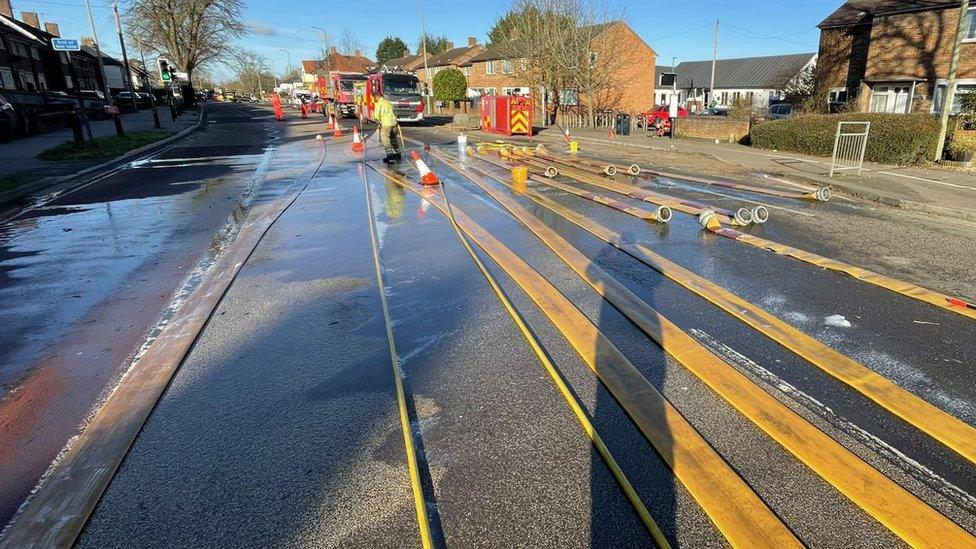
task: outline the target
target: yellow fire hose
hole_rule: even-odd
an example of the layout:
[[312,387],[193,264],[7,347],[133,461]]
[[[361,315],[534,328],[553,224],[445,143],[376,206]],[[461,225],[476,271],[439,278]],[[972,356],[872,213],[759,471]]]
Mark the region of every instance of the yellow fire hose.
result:
[[[644,302],[514,200],[484,184],[460,169],[462,173],[491,196],[540,239],[599,294],[662,346],[670,354],[772,438],[868,513],[910,544],[929,547],[966,546],[976,542],[973,536],[841,445],[701,345]],[[448,165],[457,166],[454,162],[443,159]]]
[[[460,210],[453,208],[460,229],[519,285],[567,340],[615,398],[685,487],[733,546],[755,545],[777,547],[801,547],[800,542],[758,496],[681,415],[575,305],[526,262]],[[447,216],[446,207],[440,196],[425,196],[415,187],[388,169],[378,172],[422,197]]]

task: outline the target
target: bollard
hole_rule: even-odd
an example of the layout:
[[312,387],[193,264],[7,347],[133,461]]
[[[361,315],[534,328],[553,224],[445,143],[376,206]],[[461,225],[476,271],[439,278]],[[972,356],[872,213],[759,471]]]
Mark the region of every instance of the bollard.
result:
[[116,132],[118,137],[124,137],[124,130],[122,125],[121,116],[117,113],[113,115],[113,120],[115,127]]
[[80,116],[76,113],[72,113],[70,119],[71,127],[73,134],[74,143],[76,148],[80,148],[84,146],[85,143]]
[[579,142],[575,141],[570,141],[569,146],[569,152],[572,154],[577,154],[579,151]]
[[457,141],[459,149],[463,150],[466,148],[467,144],[467,137],[465,133],[461,132],[457,137]]

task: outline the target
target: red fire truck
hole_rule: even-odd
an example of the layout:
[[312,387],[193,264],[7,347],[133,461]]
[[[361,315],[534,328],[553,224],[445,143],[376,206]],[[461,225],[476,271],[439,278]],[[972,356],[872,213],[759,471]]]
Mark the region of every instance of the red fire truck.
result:
[[368,75],[363,108],[365,118],[373,120],[373,109],[376,94],[381,93],[392,103],[397,120],[401,122],[418,122],[424,119],[424,106],[419,79],[414,73],[385,69],[381,72],[375,72]]
[[335,112],[337,116],[342,116],[355,117],[358,115],[356,102],[354,92],[356,82],[360,82],[365,81],[367,77],[361,73],[357,73],[333,71],[329,73],[328,89],[325,97],[334,102]]

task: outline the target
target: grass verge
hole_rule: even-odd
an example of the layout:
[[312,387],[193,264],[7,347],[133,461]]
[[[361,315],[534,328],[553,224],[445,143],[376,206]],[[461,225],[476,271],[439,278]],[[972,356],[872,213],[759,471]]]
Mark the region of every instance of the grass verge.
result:
[[72,141],[66,142],[38,154],[37,158],[48,161],[64,161],[91,160],[112,158],[130,151],[173,135],[173,132],[163,131],[138,131],[134,132],[127,132],[123,137],[113,136],[96,139],[96,146],[88,145],[77,149]]
[[0,176],[0,193],[19,187],[38,180],[44,174],[39,174],[36,172],[30,172],[24,171]]

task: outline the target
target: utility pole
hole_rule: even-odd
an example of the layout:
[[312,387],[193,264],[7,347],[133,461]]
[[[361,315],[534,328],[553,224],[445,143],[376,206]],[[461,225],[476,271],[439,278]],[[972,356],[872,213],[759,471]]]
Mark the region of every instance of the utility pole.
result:
[[714,95],[715,77],[718,47],[720,21],[716,19],[713,43],[713,56],[711,68],[711,72],[709,92],[709,104],[714,100]]
[[136,99],[136,95],[131,76],[132,71],[128,61],[126,49],[123,37],[122,29],[117,4],[113,4],[113,10],[123,59],[123,63],[125,71],[125,78],[128,84],[128,88],[130,93],[132,104],[135,112],[138,112],[138,105]]
[[[427,89],[431,89],[430,74],[428,65],[427,44],[427,36],[425,28],[425,22],[423,4],[423,0],[419,0],[420,6],[420,14],[422,34],[421,43],[422,41],[422,52],[424,63],[424,82]],[[430,98],[428,94],[424,94],[427,112],[431,112]]]
[[970,0],[962,0],[955,39],[950,62],[946,90],[943,97],[937,151],[934,161],[939,162],[943,157],[947,133],[949,115],[953,105],[956,88],[957,69],[961,46],[966,28],[967,16]]

